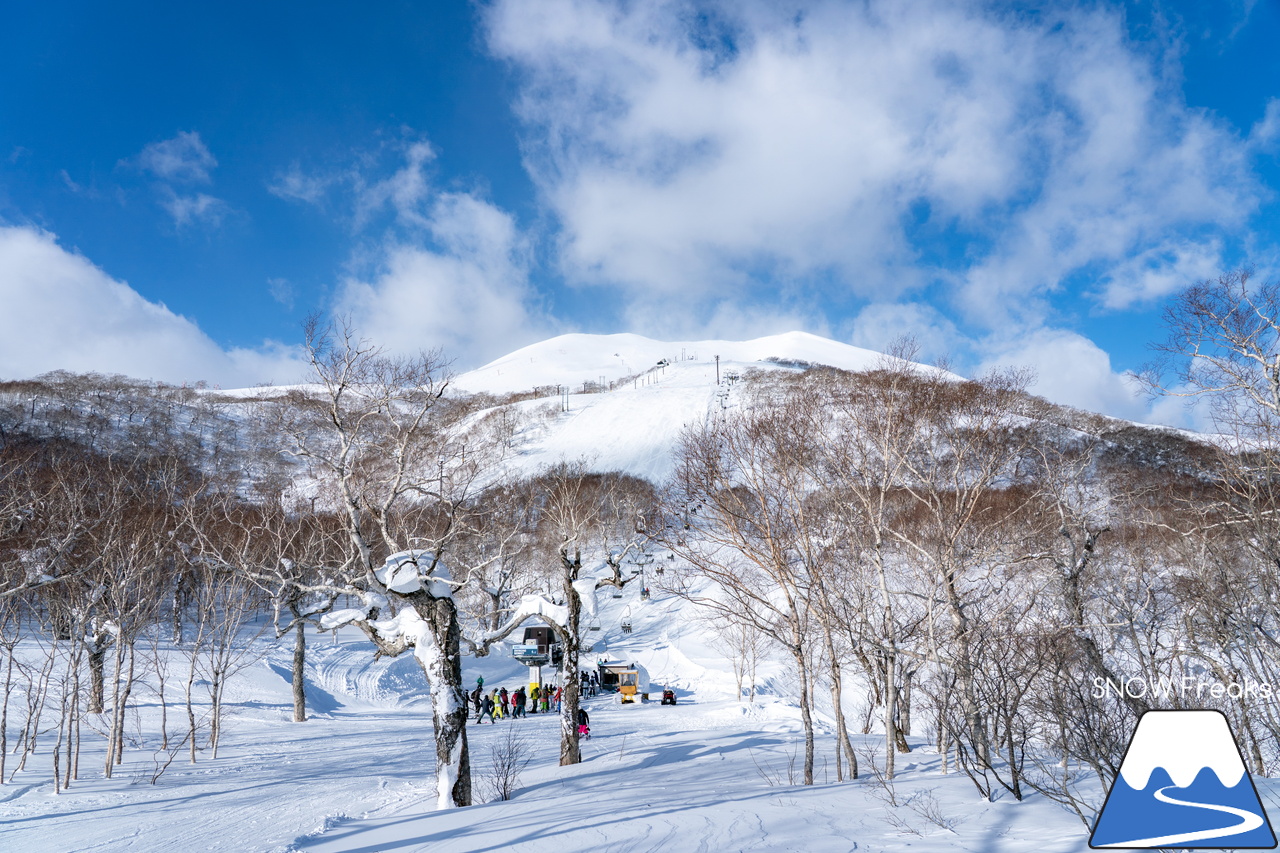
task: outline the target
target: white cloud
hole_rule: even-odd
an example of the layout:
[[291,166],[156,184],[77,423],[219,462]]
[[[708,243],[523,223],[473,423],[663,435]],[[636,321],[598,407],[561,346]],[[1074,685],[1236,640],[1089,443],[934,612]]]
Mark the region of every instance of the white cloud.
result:
[[217,161],[196,132],[182,131],[172,138],[152,143],[146,146],[137,158],[138,165],[163,181],[178,183],[201,183],[206,184],[211,182],[211,170],[217,166]]
[[80,372],[116,373],[177,383],[202,379],[228,387],[253,385],[263,381],[290,382],[303,376],[303,366],[291,349],[268,341],[260,350],[220,348],[192,322],[161,305],[146,300],[126,284],[116,280],[81,255],[60,248],[53,234],[27,227],[0,227],[0,346],[0,365],[5,378],[23,378],[58,369]]
[[312,204],[320,204],[335,179],[331,176],[323,176],[304,172],[299,164],[295,162],[284,172],[277,175],[274,181],[267,185],[268,192],[281,198]]
[[217,227],[230,210],[230,206],[224,201],[208,193],[177,188],[212,184],[211,170],[217,166],[217,161],[196,132],[182,131],[172,138],[148,144],[131,164],[156,178],[155,190],[159,204],[172,218],[177,229],[200,222]]
[[1260,149],[1270,151],[1275,149],[1277,141],[1280,141],[1280,98],[1273,98],[1269,99],[1262,118],[1253,127],[1250,134],[1250,142]]
[[[266,187],[269,192],[281,198],[322,207],[331,196],[350,206],[350,225],[355,232],[367,229],[379,214],[388,209],[393,213],[395,224],[416,229],[429,229],[432,224],[424,209],[431,199],[433,190],[428,170],[438,155],[430,143],[421,139],[400,139],[383,142],[371,149],[354,153],[351,164],[336,168],[308,171],[295,161],[288,170],[278,173]],[[373,179],[371,175],[385,170],[386,159],[394,157],[398,165],[389,176]]]
[[854,320],[851,343],[856,346],[883,352],[895,341],[904,337],[912,337],[920,348],[920,357],[928,363],[950,356],[960,347],[968,344],[952,322],[932,306],[925,303],[873,303],[862,309]]
[[284,278],[273,277],[267,280],[269,292],[273,299],[290,311],[294,308],[296,296],[296,289],[290,281]]
[[400,224],[422,227],[433,227],[433,220],[422,213],[422,206],[428,199],[432,190],[425,167],[437,157],[431,145],[424,141],[409,143],[404,153],[406,163],[389,177],[367,185],[361,177],[356,177],[355,222],[357,228],[363,227],[375,213],[388,205],[393,209]]
[[1008,339],[985,341],[983,349],[992,353],[980,367],[979,373],[994,368],[1032,368],[1036,378],[1029,390],[1052,401],[1086,410],[1134,420],[1144,420],[1150,416],[1151,408],[1143,390],[1135,379],[1112,369],[1110,356],[1088,338],[1069,330],[1039,327]]
[[181,227],[197,222],[205,222],[217,226],[229,210],[229,206],[222,200],[204,193],[195,193],[188,195],[178,194],[167,186],[160,189],[159,203],[172,217],[176,226]]
[[[373,275],[350,278],[344,283],[334,311],[351,318],[361,334],[392,351],[409,352],[439,347],[464,370],[546,336],[547,322],[531,307],[532,293],[527,280],[527,247],[511,216],[492,205],[467,193],[438,193],[426,208],[411,211],[434,240],[434,248],[394,239],[384,247]],[[385,197],[408,210],[407,198],[390,193]]]
[[[1111,277],[1103,305],[1114,307],[1148,297],[1164,286],[1149,275],[1137,284],[1124,272],[1146,253],[1193,252],[1213,245],[1202,232],[1239,227],[1258,201],[1244,141],[1208,115],[1186,108],[1162,58],[1128,43],[1121,12],[1093,7],[1027,14],[995,10],[987,4],[916,0],[857,3],[628,3],[605,0],[497,0],[486,15],[489,49],[518,70],[527,166],[561,224],[562,268],[578,283],[621,287],[624,299],[641,302],[666,293],[709,307],[734,294],[743,304],[772,302],[771,281],[792,281],[826,295],[894,302],[937,279],[955,282],[952,297],[969,322],[993,328],[1042,325],[1056,291],[1073,275]],[[921,265],[913,227],[953,234],[958,261]]]
[[1117,263],[1103,281],[1099,299],[1106,308],[1123,309],[1136,304],[1154,302],[1196,282],[1217,277],[1223,269],[1221,241],[1210,240],[1205,242],[1172,241],[1156,246]]

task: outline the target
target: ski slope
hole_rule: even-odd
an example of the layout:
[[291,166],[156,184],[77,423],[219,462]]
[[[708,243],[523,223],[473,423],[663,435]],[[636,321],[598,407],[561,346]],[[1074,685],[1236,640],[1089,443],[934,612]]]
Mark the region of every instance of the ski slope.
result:
[[[569,334],[527,347],[455,379],[454,384],[461,391],[499,395],[541,389],[546,396],[513,404],[513,408],[524,421],[508,463],[511,474],[531,474],[562,461],[582,461],[595,472],[620,471],[660,483],[672,474],[673,452],[682,430],[738,405],[743,386],[730,380],[750,370],[801,370],[805,364],[823,364],[850,370],[867,370],[882,361],[885,356],[799,331],[748,341],[659,342],[633,334],[597,335]],[[586,382],[592,393],[582,393]]]

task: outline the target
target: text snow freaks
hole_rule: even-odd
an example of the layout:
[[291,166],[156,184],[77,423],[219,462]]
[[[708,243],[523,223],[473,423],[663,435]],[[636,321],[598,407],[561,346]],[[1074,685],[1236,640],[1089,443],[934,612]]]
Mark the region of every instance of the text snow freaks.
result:
[[1269,700],[1278,694],[1270,683],[1247,680],[1243,683],[1225,683],[1196,676],[1185,675],[1180,677],[1165,677],[1150,679],[1139,676],[1114,679],[1099,677],[1092,678],[1093,698],[1100,699],[1110,695],[1122,698],[1134,698],[1160,700],[1173,699],[1219,699],[1224,697]]

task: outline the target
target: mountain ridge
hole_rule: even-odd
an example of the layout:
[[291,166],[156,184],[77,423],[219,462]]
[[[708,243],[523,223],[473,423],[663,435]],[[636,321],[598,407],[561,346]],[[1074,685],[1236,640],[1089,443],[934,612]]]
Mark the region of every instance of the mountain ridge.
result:
[[848,370],[866,370],[888,356],[800,330],[742,341],[716,340],[660,341],[632,333],[599,334],[569,333],[529,345],[455,377],[453,385],[464,392],[500,394],[517,393],[540,387],[557,386],[569,389],[592,383],[606,385],[650,371],[663,361],[671,364],[687,362],[714,367],[716,355],[724,369],[783,362],[830,366]]

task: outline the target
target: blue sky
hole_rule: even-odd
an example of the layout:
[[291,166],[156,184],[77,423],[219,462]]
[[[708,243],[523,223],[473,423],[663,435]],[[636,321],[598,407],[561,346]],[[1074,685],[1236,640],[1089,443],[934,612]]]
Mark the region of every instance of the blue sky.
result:
[[350,315],[365,333],[392,350],[442,346],[462,370],[554,333],[630,331],[666,339],[743,338],[800,328],[875,349],[906,333],[966,374],[1013,363],[1033,367],[1046,397],[1122,416],[1183,421],[1176,404],[1148,402],[1123,374],[1147,361],[1163,300],[1176,289],[1249,263],[1265,278],[1279,268],[1276,189],[1280,184],[1280,2],[994,4],[950,2],[596,2],[592,0],[493,0],[485,3],[267,4],[42,3],[13,6],[0,33],[0,376],[25,376],[60,367],[229,385],[296,379],[300,323],[309,312]]

